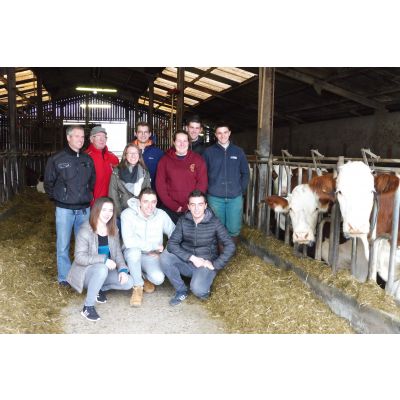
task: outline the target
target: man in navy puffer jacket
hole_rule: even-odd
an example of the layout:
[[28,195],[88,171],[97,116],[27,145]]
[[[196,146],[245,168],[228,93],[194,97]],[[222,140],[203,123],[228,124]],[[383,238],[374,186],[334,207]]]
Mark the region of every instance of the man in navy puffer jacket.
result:
[[[225,228],[211,210],[207,208],[205,194],[198,190],[194,190],[189,196],[188,205],[189,210],[178,220],[176,227],[167,244],[167,248],[161,255],[160,260],[162,270],[176,290],[175,296],[171,299],[170,304],[175,305],[179,304],[188,296],[188,289],[181,276],[191,277],[190,288],[193,294],[201,299],[208,298],[211,285],[218,271],[224,267],[235,252],[235,245]],[[219,255],[218,248],[218,242],[223,245],[223,251]]]
[[208,194],[207,199],[211,208],[222,223],[227,229],[231,237],[236,240],[240,233],[242,223],[243,205],[243,196],[246,192],[249,179],[249,166],[245,155],[242,149],[229,141],[231,133],[229,126],[224,123],[220,123],[216,128],[215,135],[218,141],[206,150],[203,156],[206,162],[208,174]]

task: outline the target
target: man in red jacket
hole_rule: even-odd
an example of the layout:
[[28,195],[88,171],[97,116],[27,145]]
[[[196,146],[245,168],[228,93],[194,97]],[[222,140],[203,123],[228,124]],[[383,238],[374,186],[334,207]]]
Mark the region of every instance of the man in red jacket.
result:
[[107,139],[107,134],[106,129],[100,126],[95,126],[90,133],[90,144],[85,152],[92,158],[95,166],[96,178],[91,206],[98,197],[108,196],[109,185],[113,167],[117,166],[119,162],[118,157],[108,150],[106,145]]
[[168,214],[175,224],[179,218],[187,209],[187,200],[189,195],[193,190],[197,189],[203,192],[207,192],[208,182],[207,171],[205,162],[201,156],[189,149],[189,140],[187,132],[183,131],[179,131],[174,134],[174,146],[168,150],[158,163],[156,179],[156,186],[157,192],[164,206],[164,209]]

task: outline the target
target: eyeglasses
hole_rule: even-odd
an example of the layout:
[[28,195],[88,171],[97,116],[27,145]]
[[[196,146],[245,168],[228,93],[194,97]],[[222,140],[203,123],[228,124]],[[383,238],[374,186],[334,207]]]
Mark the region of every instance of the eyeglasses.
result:
[[102,136],[104,135],[93,135],[94,138],[107,140],[107,136],[106,135]]

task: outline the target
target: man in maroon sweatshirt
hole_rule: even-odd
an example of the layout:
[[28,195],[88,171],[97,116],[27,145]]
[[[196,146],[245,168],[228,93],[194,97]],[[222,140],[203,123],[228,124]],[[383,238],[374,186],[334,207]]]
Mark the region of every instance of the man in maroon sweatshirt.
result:
[[101,197],[108,196],[109,185],[113,167],[117,166],[119,162],[118,157],[108,150],[106,145],[107,141],[107,134],[106,129],[100,126],[95,126],[90,133],[90,144],[85,152],[93,159],[96,173],[96,178],[91,206],[97,198]]
[[189,195],[193,190],[197,189],[203,192],[207,192],[208,182],[207,171],[205,162],[201,156],[189,149],[189,140],[187,132],[183,131],[179,131],[174,134],[174,146],[170,148],[160,160],[157,168],[156,183],[156,189],[166,211],[175,224],[179,218],[187,209],[187,200]]

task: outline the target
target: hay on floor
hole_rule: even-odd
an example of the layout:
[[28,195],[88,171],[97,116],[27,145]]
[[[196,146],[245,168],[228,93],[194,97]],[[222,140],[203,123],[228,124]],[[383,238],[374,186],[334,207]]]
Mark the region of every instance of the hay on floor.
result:
[[400,310],[393,297],[389,295],[373,281],[362,283],[356,280],[348,270],[341,269],[334,275],[329,267],[325,263],[308,258],[299,258],[294,252],[293,248],[271,236],[267,236],[263,233],[255,229],[244,227],[242,231],[242,236],[273,254],[303,269],[305,272],[330,286],[338,288],[348,295],[354,298],[362,305],[367,305],[391,314],[400,317]]
[[335,315],[331,310],[304,285],[293,271],[282,270],[264,262],[259,257],[253,256],[243,247],[239,246],[236,256],[216,277],[213,286],[212,294],[209,301],[205,303],[212,316],[223,320],[228,331],[234,333],[354,333],[348,321]]
[[0,223],[0,333],[62,333],[62,320],[60,314],[61,307],[66,306],[68,299],[75,294],[71,289],[59,287],[56,279],[57,273],[55,250],[55,238],[54,207],[46,195],[32,189],[28,189],[12,200],[10,205],[14,212]]

